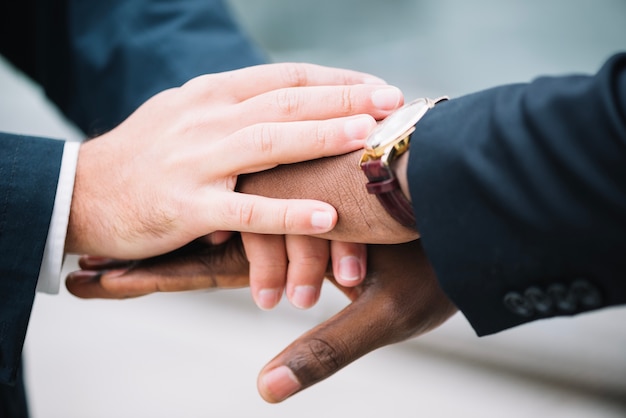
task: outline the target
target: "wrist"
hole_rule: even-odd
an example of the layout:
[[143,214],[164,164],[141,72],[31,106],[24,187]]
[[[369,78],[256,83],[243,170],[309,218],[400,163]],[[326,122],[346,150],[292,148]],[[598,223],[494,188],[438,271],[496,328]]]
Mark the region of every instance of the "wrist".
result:
[[[410,228],[416,228],[416,222],[409,195],[406,172],[408,163],[405,155],[398,168],[398,160],[408,151],[412,135],[415,130],[415,126],[428,110],[447,97],[442,97],[437,99],[420,98],[406,104],[382,121],[367,139],[363,154],[360,163],[361,168],[369,181],[366,186],[369,193],[376,195],[381,204],[398,223]],[[403,174],[402,183],[394,169]]]
[[358,167],[362,152],[358,150],[341,156],[324,158],[296,164],[282,165],[274,169],[242,176],[239,176],[237,188],[240,192],[278,198],[303,198],[324,201],[336,208],[338,215],[338,222],[333,230],[320,236],[324,238],[349,242],[388,244],[408,242],[420,237],[415,229],[404,227],[395,220],[380,203],[375,195],[369,194],[366,187],[367,179]]
[[99,164],[103,157],[103,153],[99,150],[96,139],[83,143],[79,148],[72,196],[65,245],[66,253],[99,255],[102,246],[97,243],[105,241],[102,237],[107,224],[103,215],[109,211],[105,203],[100,197],[106,193],[99,189],[104,187],[103,176],[106,176],[106,172]]
[[83,199],[87,166],[85,160],[89,159],[85,154],[86,143],[81,145],[79,150],[76,168],[75,177],[69,216],[65,245],[66,252],[75,254],[89,252],[81,239],[89,233],[88,229],[85,225],[84,208]]

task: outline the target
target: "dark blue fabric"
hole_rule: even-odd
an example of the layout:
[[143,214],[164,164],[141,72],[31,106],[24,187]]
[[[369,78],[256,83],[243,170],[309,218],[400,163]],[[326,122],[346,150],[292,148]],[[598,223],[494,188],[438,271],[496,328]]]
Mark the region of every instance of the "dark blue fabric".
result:
[[97,1],[69,0],[70,73],[72,77],[66,91],[73,93],[63,99],[65,113],[89,134],[96,134],[114,127],[149,97],[162,90],[181,85],[197,75],[224,71],[259,64],[264,61],[262,54],[242,33],[234,23],[224,2],[220,0],[119,0]]
[[4,2],[0,4],[0,52],[22,70],[42,85],[53,102],[88,135],[96,135],[114,127],[152,95],[165,89],[178,86],[200,74],[220,72],[264,63],[266,58],[235,22],[224,0],[119,0],[97,1],[67,0],[24,0],[19,2]]
[[[523,292],[530,287],[542,289],[583,279],[598,289],[602,298],[601,307],[626,303],[626,95],[626,53],[611,58],[595,76],[542,77],[528,84],[503,86],[441,103],[419,122],[412,139],[408,174],[412,199],[424,246],[444,289],[468,319],[479,335],[489,334],[529,321],[553,316],[559,313],[523,317],[506,308],[503,299],[509,292]],[[586,311],[578,308],[573,314]]]
[[55,196],[61,157],[63,150],[63,142],[54,140],[5,134],[0,134],[0,382],[12,381],[15,377],[32,305]]
[[0,418],[27,418],[29,415],[29,411],[25,389],[23,372],[23,368],[21,366],[18,371],[17,377],[14,385],[8,385],[0,384]]

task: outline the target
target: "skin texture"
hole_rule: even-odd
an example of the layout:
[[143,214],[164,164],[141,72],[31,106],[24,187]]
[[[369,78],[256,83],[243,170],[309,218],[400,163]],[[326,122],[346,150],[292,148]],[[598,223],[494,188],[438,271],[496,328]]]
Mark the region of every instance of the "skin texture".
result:
[[375,123],[403,103],[400,91],[367,74],[303,64],[273,64],[195,78],[179,88],[167,90],[151,98],[125,121],[113,130],[82,145],[80,149],[65,252],[130,259],[150,257],[171,251],[212,232],[233,230],[260,233],[285,234],[313,234],[330,230],[336,222],[336,211],[327,203],[310,200],[277,200],[233,192],[239,175],[299,161],[344,153],[359,148]]
[[317,235],[323,238],[348,242],[383,244],[393,244],[407,242],[419,238],[419,234],[416,230],[404,227],[392,218],[380,204],[375,196],[368,193],[365,186],[367,179],[358,166],[362,151],[358,150],[341,156],[303,162],[298,164],[282,165],[271,170],[240,177],[237,189],[245,193],[252,193],[275,198],[299,198],[303,196],[324,201],[336,208],[338,216],[337,224],[330,232]]
[[[456,312],[456,308],[440,288],[433,271],[420,245],[417,231],[403,227],[387,214],[375,197],[368,194],[364,186],[365,177],[358,168],[359,151],[344,155],[291,165],[283,165],[271,170],[239,177],[238,191],[282,198],[310,197],[322,199],[336,207],[339,218],[335,229],[321,237],[345,241],[374,242],[387,245],[368,245],[368,272],[362,283],[349,287],[340,285],[327,268],[326,275],[353,301],[344,310],[299,338],[266,365],[258,377],[259,394],[268,402],[278,402],[328,377],[358,358],[380,347],[420,335],[438,326]],[[206,240],[200,240],[174,253],[157,258],[126,264],[113,260],[84,257],[79,264],[83,270],[71,274],[65,282],[70,292],[82,298],[123,298],[140,296],[159,291],[178,291],[211,288],[226,288],[247,286],[255,268],[248,262],[257,256],[245,253],[244,246],[237,236],[220,247],[206,246]],[[271,246],[266,254],[261,253],[261,258],[270,261],[273,253],[281,273],[283,256]],[[272,262],[256,268],[267,269],[269,277],[276,267]],[[319,268],[322,257],[315,260],[315,268]]]
[[348,287],[360,284],[365,277],[367,254],[365,245],[361,244],[337,241],[329,241],[325,239],[307,236],[290,235],[286,236],[242,233],[243,241],[247,257],[250,263],[250,285],[253,298],[259,307],[266,310],[275,307],[284,292],[294,307],[305,309],[314,305],[318,300],[324,276],[330,257],[335,277],[339,283]]
[[[402,226],[388,215],[375,196],[368,194],[365,186],[367,179],[358,167],[361,154],[360,150],[345,155],[280,166],[268,171],[240,176],[237,189],[243,193],[256,194],[277,198],[297,198],[306,197],[325,201],[337,209],[338,219],[335,229],[319,237],[335,241],[329,241],[307,237],[289,237],[285,240],[278,236],[261,238],[257,235],[242,234],[246,253],[252,265],[250,270],[251,292],[258,306],[266,309],[277,305],[284,287],[289,300],[297,307],[304,308],[314,305],[319,295],[330,250],[335,276],[341,285],[348,287],[357,285],[363,280],[366,269],[366,256],[364,248],[347,242],[374,243],[401,243],[419,238],[417,231]],[[353,267],[347,267],[349,271],[355,272],[348,281],[349,274],[341,274],[342,266],[351,261],[358,265],[358,274]],[[297,290],[303,288],[308,292],[303,304]],[[269,293],[270,301],[263,301]],[[402,173],[406,176],[406,165]]]
[[[369,261],[367,277],[359,286],[348,288],[337,285],[353,302],[334,316],[303,335],[287,347],[263,368],[258,379],[259,394],[268,402],[279,402],[296,393],[327,378],[356,359],[378,348],[417,336],[437,327],[456,312],[456,308],[439,287],[437,280],[418,240],[398,245],[368,245]],[[229,289],[248,285],[249,264],[238,237],[220,246],[209,246],[199,241],[173,253],[156,258],[130,263],[95,258],[83,257],[79,263],[83,270],[69,274],[66,284],[70,292],[81,298],[124,298],[142,296],[150,293],[212,288]]]

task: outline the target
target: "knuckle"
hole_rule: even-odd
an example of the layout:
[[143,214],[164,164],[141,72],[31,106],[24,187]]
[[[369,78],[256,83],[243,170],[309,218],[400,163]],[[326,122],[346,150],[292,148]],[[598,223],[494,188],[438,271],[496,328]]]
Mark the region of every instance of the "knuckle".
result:
[[[296,251],[294,261],[303,266],[309,267],[313,266],[326,265],[329,259],[328,249],[329,245],[327,241],[309,237],[305,237],[301,237],[297,247],[293,247]],[[288,241],[288,248],[291,248]]]
[[252,143],[254,151],[263,154],[267,154],[271,155],[273,151],[273,142],[277,135],[276,125],[272,124],[259,124],[254,126],[252,133]]
[[296,224],[295,220],[290,211],[288,207],[282,207],[276,210],[276,215],[279,220],[279,225],[284,229],[282,230],[286,233],[295,229]]
[[304,86],[308,84],[308,72],[304,64],[296,63],[287,63],[282,66],[282,76],[284,81],[286,85],[295,87],[300,86]]
[[328,128],[327,124],[321,122],[316,124],[316,126],[312,136],[311,137],[314,141],[315,149],[322,151],[326,150],[330,143],[334,140],[336,136],[334,131]]
[[297,114],[300,108],[300,104],[298,98],[295,93],[293,89],[281,89],[276,92],[276,107],[279,113],[285,116],[292,116]]
[[352,114],[356,112],[356,102],[353,90],[347,86],[343,87],[340,96],[340,105],[342,110],[347,114]]
[[208,94],[215,90],[216,84],[215,75],[200,75],[189,80],[180,86],[180,90],[186,94],[193,97],[203,97]]
[[324,340],[315,338],[308,341],[305,348],[300,355],[294,357],[288,364],[289,368],[294,371],[301,383],[308,384],[313,383],[325,378],[336,372],[344,366],[346,362],[346,357],[341,350],[336,349],[333,345]]
[[339,370],[345,362],[345,356],[342,350],[336,348],[331,344],[324,340],[315,338],[309,341],[308,346],[311,355],[321,370],[323,375],[329,375]]
[[243,228],[248,228],[252,225],[255,211],[254,207],[254,203],[246,199],[235,203],[235,207],[231,209],[233,213],[237,214],[239,225]]
[[286,233],[298,233],[301,229],[301,222],[302,217],[297,215],[299,215],[297,210],[293,209],[289,206],[284,206],[277,210],[277,215],[280,220],[280,224],[285,232]]

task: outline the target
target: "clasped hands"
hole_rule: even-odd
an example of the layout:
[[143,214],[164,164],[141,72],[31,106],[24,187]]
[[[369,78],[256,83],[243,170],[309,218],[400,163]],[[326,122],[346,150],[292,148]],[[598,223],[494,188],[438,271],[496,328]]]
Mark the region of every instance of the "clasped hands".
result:
[[[402,341],[436,328],[457,310],[440,288],[415,231],[404,228],[391,219],[364,187],[365,179],[358,169],[359,148],[374,124],[402,103],[391,99],[393,89],[363,74],[294,64],[260,67],[198,78],[177,90],[165,92],[150,100],[118,128],[82,147],[96,156],[99,148],[118,147],[127,161],[104,161],[95,168],[108,171],[121,186],[128,204],[123,209],[97,199],[97,185],[81,182],[80,170],[95,169],[80,158],[68,238],[70,251],[100,255],[81,257],[80,270],[69,275],[66,284],[71,293],[82,298],[128,298],[156,292],[251,286],[254,299],[263,309],[275,306],[284,288],[293,304],[303,308],[314,304],[325,275],[353,302],[332,318],[301,336],[261,370],[258,382],[259,393],[268,402],[278,402],[322,380],[363,355],[382,346]],[[93,217],[103,210],[117,211],[119,217],[104,217],[122,222],[110,225],[100,223],[89,237]],[[353,277],[346,277],[343,261],[358,260],[347,268]],[[76,200],[81,195],[96,197],[96,202]],[[76,245],[87,233],[88,245]],[[365,275],[365,246],[351,243],[368,243]],[[81,186],[92,192],[77,194]],[[83,227],[73,230],[72,220]],[[72,219],[76,203],[78,218]],[[206,116],[215,111],[215,119]]]

